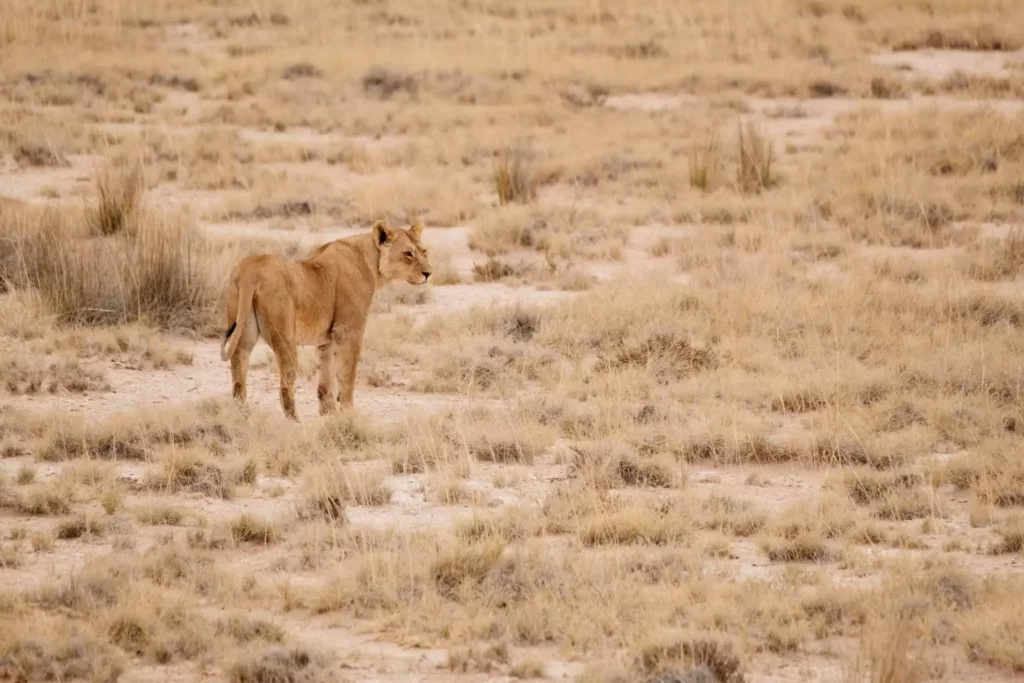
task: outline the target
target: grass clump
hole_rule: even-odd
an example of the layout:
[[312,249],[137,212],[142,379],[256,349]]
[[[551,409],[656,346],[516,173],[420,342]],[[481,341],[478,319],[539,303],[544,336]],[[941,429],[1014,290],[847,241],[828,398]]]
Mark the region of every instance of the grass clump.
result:
[[227,668],[227,677],[230,683],[300,683],[326,683],[333,678],[326,669],[326,663],[323,658],[304,649],[297,648],[287,649],[280,647],[275,647],[268,650],[256,650],[239,658]]
[[518,203],[528,203],[536,199],[537,189],[537,181],[533,172],[531,155],[527,147],[520,145],[503,147],[499,152],[494,166],[493,179],[496,193],[501,204]]
[[97,236],[109,236],[127,233],[138,228],[137,222],[144,191],[144,181],[141,171],[136,165],[126,170],[109,169],[97,178],[97,203],[86,211],[86,221],[90,234]]
[[107,180],[98,206],[81,213],[69,208],[0,207],[0,278],[15,288],[33,288],[60,323],[71,325],[112,325],[139,321],[170,329],[209,331],[214,325],[212,316],[217,294],[213,280],[212,251],[200,232],[184,218],[144,211],[139,205],[142,190],[136,185],[118,185],[119,181]]
[[772,170],[773,158],[772,141],[761,133],[751,122],[744,126],[740,125],[738,132],[738,157],[739,163],[737,180],[739,189],[745,193],[754,193],[771,187],[777,182]]

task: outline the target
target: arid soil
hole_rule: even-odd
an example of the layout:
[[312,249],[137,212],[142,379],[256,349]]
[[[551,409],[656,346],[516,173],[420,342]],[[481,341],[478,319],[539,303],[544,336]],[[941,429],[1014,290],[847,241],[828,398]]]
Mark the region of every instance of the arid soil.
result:
[[[760,9],[739,0],[638,4],[618,0],[430,3],[394,0],[126,3],[16,0],[0,19],[0,641],[0,680],[308,682],[573,680],[589,683],[668,681],[1012,681],[1024,671],[1024,397],[1024,289],[1024,5],[936,0],[898,9],[883,0],[784,0]],[[375,295],[351,414],[317,415],[315,348],[301,349],[297,424],[283,418],[274,355],[262,341],[254,353],[246,406],[232,401],[229,366],[219,358],[225,276],[242,254],[269,252],[300,258],[324,242],[365,232],[380,217],[402,227],[421,219],[435,274],[427,286],[390,285]]]

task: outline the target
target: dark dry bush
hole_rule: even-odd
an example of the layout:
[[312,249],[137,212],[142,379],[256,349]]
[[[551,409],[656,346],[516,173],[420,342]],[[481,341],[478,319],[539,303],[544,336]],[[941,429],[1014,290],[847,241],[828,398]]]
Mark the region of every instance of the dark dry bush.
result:
[[325,669],[325,663],[322,658],[303,649],[287,649],[276,647],[265,651],[252,654],[233,663],[227,670],[228,680],[232,683],[327,683],[333,679]]
[[618,351],[603,358],[598,365],[598,371],[604,371],[627,367],[643,368],[653,373],[656,379],[662,383],[682,379],[695,373],[717,367],[718,359],[714,350],[694,346],[689,339],[675,331],[654,331],[642,339],[625,342]]
[[418,82],[414,76],[380,67],[373,67],[365,74],[362,80],[363,91],[383,99],[389,99],[395,94],[403,92],[414,97],[418,91]]

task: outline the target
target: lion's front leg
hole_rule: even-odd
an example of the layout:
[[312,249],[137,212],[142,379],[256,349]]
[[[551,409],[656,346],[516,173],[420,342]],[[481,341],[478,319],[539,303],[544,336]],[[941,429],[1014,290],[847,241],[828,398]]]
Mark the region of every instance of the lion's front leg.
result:
[[338,350],[337,344],[331,341],[318,348],[320,365],[317,392],[319,403],[319,410],[321,415],[325,415],[334,411],[337,405],[336,399],[337,393],[336,371],[335,367]]
[[339,382],[339,389],[337,397],[338,402],[343,410],[350,410],[353,406],[353,398],[357,372],[357,367],[363,340],[363,328],[349,329],[338,344],[337,363],[337,371]]

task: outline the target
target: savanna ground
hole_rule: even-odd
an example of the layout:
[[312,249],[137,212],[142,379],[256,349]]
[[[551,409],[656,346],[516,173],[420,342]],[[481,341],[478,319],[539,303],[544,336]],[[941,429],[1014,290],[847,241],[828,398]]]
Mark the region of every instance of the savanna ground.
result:
[[[1014,230],[1024,214],[1024,5],[1014,0],[826,0],[635,2],[620,0],[427,1],[198,0],[7,0],[0,18],[0,344],[0,679],[120,681],[474,681],[566,679],[597,683],[645,681],[1005,681],[1024,671],[1024,336],[1024,236]],[[373,305],[352,416],[316,417],[314,350],[304,349],[298,425],[282,417],[272,354],[258,346],[246,409],[230,400],[229,367],[218,358],[223,280],[235,258],[264,250],[299,257],[321,242],[366,230],[378,218],[424,221],[435,274],[428,287],[382,289]]]

